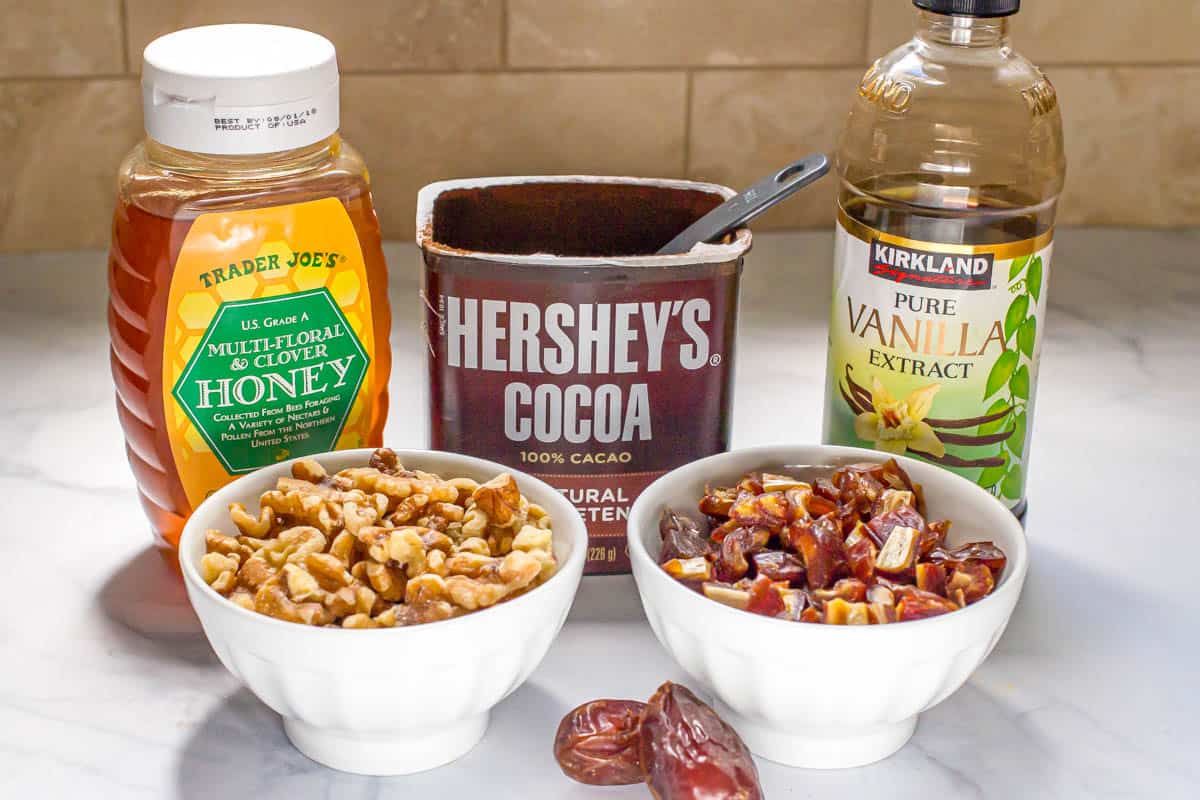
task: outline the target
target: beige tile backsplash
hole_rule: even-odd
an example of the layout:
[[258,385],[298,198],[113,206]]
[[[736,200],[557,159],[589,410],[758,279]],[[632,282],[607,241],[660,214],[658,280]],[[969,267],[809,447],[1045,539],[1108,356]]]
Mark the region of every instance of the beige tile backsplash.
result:
[[787,0],[619,0],[508,0],[509,64],[516,67],[731,66],[860,64],[867,21],[867,0]]
[[1175,226],[1200,225],[1200,67],[1107,67],[1056,69],[1053,74],[1059,94],[1071,100],[1063,104],[1067,152],[1071,165],[1062,201],[1064,222],[1103,225]]
[[[689,160],[689,177],[744,187],[803,155],[815,151],[831,152],[862,72],[861,68],[841,68],[829,70],[754,70],[703,72],[694,77]],[[829,177],[772,210],[755,223],[755,228],[820,227],[832,224],[836,181]]]
[[412,239],[416,192],[423,184],[442,179],[488,175],[545,173],[679,175],[684,171],[686,76],[676,72],[624,72],[350,76],[343,80],[344,134],[366,157],[371,173],[373,195],[387,237]]
[[117,166],[141,131],[140,91],[135,78],[85,80],[8,80],[0,82],[0,141],[5,142],[0,161],[4,181],[0,190],[0,246],[9,250],[56,249],[105,246],[108,241]]
[[121,0],[0,0],[0,78],[23,77],[111,75],[124,72],[126,67],[122,27]]
[[[1024,0],[1020,13],[1012,19],[1012,36],[1019,50],[1040,65],[1157,64],[1200,63],[1200,0],[1186,0]],[[911,34],[913,6],[906,0],[871,0],[869,51],[874,56],[906,41]]]
[[230,22],[244,22],[284,24],[317,31],[328,37],[336,46],[343,71],[472,70],[501,67],[503,0],[289,0],[124,0],[127,13],[128,48],[133,72],[139,70],[142,50],[153,38],[179,28]]
[[[390,238],[410,239],[415,191],[428,180],[484,174],[585,172],[694,177],[739,186],[808,151],[832,147],[861,70],[873,57],[910,36],[914,13],[909,0],[352,0],[43,0],[37,3],[0,0],[0,134],[4,139],[5,182],[0,187],[0,250],[100,247],[107,239],[114,176],[121,157],[141,134],[138,78],[141,48],[155,36],[180,27],[226,21],[265,21],[306,27],[326,34],[337,44],[343,72],[343,130],[368,158],[384,230]],[[1060,219],[1067,223],[1150,226],[1200,226],[1200,0],[1028,0],[1013,25],[1015,45],[1045,67],[1062,100],[1070,166]],[[829,226],[835,181],[827,180],[763,218],[760,228]]]

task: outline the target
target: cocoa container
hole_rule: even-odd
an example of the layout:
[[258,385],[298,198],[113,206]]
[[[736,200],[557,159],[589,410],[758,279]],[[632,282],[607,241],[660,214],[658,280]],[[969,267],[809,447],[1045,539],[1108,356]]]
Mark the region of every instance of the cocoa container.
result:
[[718,244],[701,244],[685,255],[653,255],[676,234],[735,193],[727,187],[695,182],[601,177],[559,176],[495,178],[439,182],[423,188],[418,197],[417,240],[423,255],[433,448],[488,458],[537,475],[563,492],[584,515],[590,535],[587,571],[592,574],[627,572],[626,521],[634,499],[654,478],[683,463],[728,449],[740,271],[752,237],[746,228]]

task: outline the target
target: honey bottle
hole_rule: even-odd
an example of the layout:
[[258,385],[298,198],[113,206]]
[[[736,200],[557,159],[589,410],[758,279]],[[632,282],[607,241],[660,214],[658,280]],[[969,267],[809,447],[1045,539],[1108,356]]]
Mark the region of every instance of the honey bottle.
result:
[[364,160],[339,136],[339,74],[334,47],[327,39],[308,31],[269,25],[218,25],[176,31],[153,41],[145,48],[142,81],[146,139],[132,150],[120,167],[109,262],[111,365],[129,460],[157,543],[171,552],[192,509],[211,492],[249,470],[286,459],[330,450],[380,445],[386,412],[390,357],[386,268]]
[[915,0],[917,30],[912,40],[878,59],[864,75],[838,148],[837,167],[841,180],[836,238],[824,429],[826,442],[867,447],[937,463],[981,485],[1020,515],[1024,507],[1040,350],[1044,330],[1055,212],[1065,173],[1061,119],[1055,89],[1040,70],[1012,48],[1008,19],[1019,10],[1019,0]]

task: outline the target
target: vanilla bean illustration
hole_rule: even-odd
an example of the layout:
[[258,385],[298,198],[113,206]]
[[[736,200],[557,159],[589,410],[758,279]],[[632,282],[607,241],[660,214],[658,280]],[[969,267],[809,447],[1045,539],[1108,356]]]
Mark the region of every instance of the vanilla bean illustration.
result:
[[851,364],[845,364],[845,379],[852,395],[856,399],[863,410],[873,407],[869,391],[864,387],[858,384],[851,378],[850,374],[853,368]]
[[864,413],[866,409],[857,403],[844,388],[839,385],[839,390],[847,404],[855,414]]
[[910,450],[911,453],[918,455],[929,461],[945,466],[969,468],[970,467],[990,467],[1003,465],[1005,461],[1003,457],[999,456],[975,459],[964,459],[948,453],[941,457],[936,457],[922,451]]
[[[1014,432],[1014,428],[990,434],[963,434],[950,431],[976,427],[1001,420],[1011,414],[1014,409],[1010,406],[999,411],[980,416],[962,419],[947,419],[927,418],[923,421],[935,430],[941,443],[963,446],[982,446],[1000,443],[1010,438]],[[856,383],[851,376],[852,366],[847,364],[845,368],[846,386],[839,385],[839,391],[847,404],[855,414],[862,414],[874,408],[870,393],[862,386]],[[999,466],[1005,463],[1002,456],[967,459],[950,454],[937,457],[919,450],[909,450],[932,462],[947,466],[966,467],[982,467]]]
[[1010,406],[1000,411],[977,417],[961,419],[944,419],[926,418],[926,422],[935,428],[945,428],[956,429],[972,427],[992,422],[1004,418],[1014,409]]
[[[938,431],[938,437],[943,443],[967,446],[980,446],[999,443],[1004,441],[1012,435],[1014,428],[997,433],[977,436],[944,432]],[[926,422],[936,427],[928,418]]]

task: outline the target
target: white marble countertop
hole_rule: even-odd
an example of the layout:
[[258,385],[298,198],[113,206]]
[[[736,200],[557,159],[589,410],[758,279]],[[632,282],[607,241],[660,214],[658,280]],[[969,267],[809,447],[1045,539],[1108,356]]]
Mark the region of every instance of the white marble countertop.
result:
[[[0,326],[0,477],[7,514],[0,540],[0,797],[371,798],[381,797],[648,798],[645,788],[601,789],[572,784],[557,771],[550,752],[551,731],[567,708],[597,696],[645,697],[665,678],[687,681],[647,629],[629,578],[586,579],[569,622],[532,679],[496,709],[484,742],[456,764],[405,778],[375,779],[341,774],[312,763],[288,745],[277,717],[221,667],[190,619],[179,590],[154,554],[123,453],[108,368],[103,255],[92,253],[1,255]],[[1065,230],[1056,245],[1029,494],[1032,565],[1024,595],[1005,636],[989,659],[959,692],[923,716],[911,744],[883,763],[846,771],[804,771],[758,761],[768,797],[1192,798],[1200,795],[1200,601],[1196,523],[1200,315],[1200,232]],[[761,235],[750,255],[744,283],[734,430],[735,447],[781,440],[814,441],[819,437],[832,237],[827,233]],[[395,360],[387,441],[400,448],[426,444],[422,356],[417,325],[418,258],[412,246],[391,247]]]

